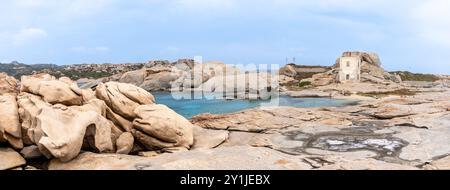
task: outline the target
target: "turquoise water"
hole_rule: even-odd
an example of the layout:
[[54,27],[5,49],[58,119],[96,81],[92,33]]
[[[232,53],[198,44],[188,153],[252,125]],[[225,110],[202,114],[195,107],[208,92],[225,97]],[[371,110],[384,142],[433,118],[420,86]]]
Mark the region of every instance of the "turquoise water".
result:
[[[207,113],[218,114],[238,112],[246,109],[259,107],[264,103],[268,103],[271,101],[265,100],[228,100],[216,99],[212,100],[204,99],[188,99],[178,100],[174,99],[170,93],[160,92],[151,92],[155,97],[158,104],[164,104],[174,110],[178,113],[189,119],[196,115]],[[336,107],[343,106],[356,103],[356,101],[348,100],[341,100],[326,98],[294,98],[287,96],[281,96],[278,98],[280,106],[289,106],[306,108],[313,107]]]

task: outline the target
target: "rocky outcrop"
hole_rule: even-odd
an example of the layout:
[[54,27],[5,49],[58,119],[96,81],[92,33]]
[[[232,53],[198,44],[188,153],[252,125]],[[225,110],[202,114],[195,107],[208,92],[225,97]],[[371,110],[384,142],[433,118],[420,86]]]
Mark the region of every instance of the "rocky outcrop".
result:
[[19,93],[14,91],[17,83],[8,77],[2,77],[2,95],[0,95],[0,142],[7,142],[12,147],[20,151],[26,159],[34,159],[44,156],[49,159],[53,158],[65,162],[72,160],[83,150],[101,153],[109,153],[126,154],[146,148],[150,150],[157,150],[166,149],[170,152],[181,149],[188,150],[193,143],[192,123],[165,106],[155,104],[155,99],[150,93],[134,85],[115,82],[99,83],[94,93],[91,89],[81,89],[69,78],[63,77],[58,79],[45,73],[31,76],[23,76]]
[[[193,142],[192,124],[184,118],[165,106],[155,104],[155,99],[150,93],[138,87],[129,84],[113,82],[101,83],[97,86],[96,93],[97,97],[105,101],[107,106],[106,113],[106,117],[112,121],[119,127],[121,132],[127,132],[131,133],[136,141],[140,143],[146,148],[150,150],[155,150],[175,148],[180,148],[189,149]],[[128,137],[120,140],[126,140],[129,142],[121,142],[122,148],[118,148],[118,152],[129,152],[130,145],[124,145],[129,143],[131,139]]]
[[136,139],[142,143],[148,150],[154,150],[176,148],[182,148],[189,149],[193,142],[192,124],[187,120],[166,106],[162,105],[153,104],[151,105],[143,105],[136,108],[135,112],[137,116],[133,123],[133,128],[132,132]]

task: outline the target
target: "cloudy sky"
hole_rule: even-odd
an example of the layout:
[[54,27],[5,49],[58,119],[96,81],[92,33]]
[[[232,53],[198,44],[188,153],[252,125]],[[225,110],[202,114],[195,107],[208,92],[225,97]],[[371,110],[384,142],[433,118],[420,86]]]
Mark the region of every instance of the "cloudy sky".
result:
[[26,63],[55,63],[53,64],[142,62],[152,59],[167,59],[172,60],[202,56],[207,60],[219,60],[229,63],[284,64],[286,57],[296,57],[297,63],[312,65],[331,65],[342,52],[348,50],[358,50],[376,52],[380,55],[385,68],[389,70],[407,70],[418,72],[450,74],[450,1],[445,0],[258,0],[19,0],[0,0],[0,62],[8,62],[15,60]]

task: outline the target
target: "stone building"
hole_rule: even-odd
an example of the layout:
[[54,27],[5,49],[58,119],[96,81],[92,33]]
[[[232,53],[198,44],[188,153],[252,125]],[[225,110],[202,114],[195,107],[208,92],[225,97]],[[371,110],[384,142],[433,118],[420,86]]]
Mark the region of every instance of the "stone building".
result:
[[361,77],[361,66],[362,62],[361,55],[359,52],[346,52],[339,58],[338,63],[338,74],[337,79],[339,82],[350,81],[360,81]]

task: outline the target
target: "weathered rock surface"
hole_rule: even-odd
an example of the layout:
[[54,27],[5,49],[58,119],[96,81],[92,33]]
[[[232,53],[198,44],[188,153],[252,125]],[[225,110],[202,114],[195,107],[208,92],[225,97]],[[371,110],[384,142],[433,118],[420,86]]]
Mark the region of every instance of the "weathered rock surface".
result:
[[152,105],[146,105],[140,106],[135,109],[136,118],[133,122],[133,128],[132,132],[137,141],[141,142],[147,149],[152,150],[157,149],[155,150],[161,149],[179,147],[189,149],[193,142],[193,133],[192,124],[186,119],[164,105],[150,104]]
[[0,170],[12,169],[13,168],[24,165],[26,162],[24,158],[18,153],[12,149],[10,148],[6,148],[0,147]]

